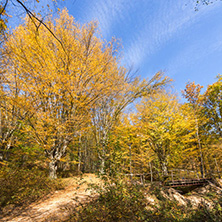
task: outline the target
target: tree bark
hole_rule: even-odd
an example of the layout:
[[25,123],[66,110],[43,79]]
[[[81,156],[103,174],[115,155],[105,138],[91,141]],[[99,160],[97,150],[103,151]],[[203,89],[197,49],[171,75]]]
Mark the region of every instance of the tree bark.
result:
[[129,150],[130,154],[129,152],[130,158],[130,180],[132,184],[132,156],[131,147],[131,143],[129,146]]
[[57,179],[57,161],[55,160],[51,160],[51,162],[49,162],[49,177],[52,179]]
[[161,163],[161,168],[163,176],[168,176],[168,174],[167,163],[165,161],[161,161],[160,165]]
[[102,157],[101,159],[100,172],[101,175],[105,174],[105,169],[104,171],[105,167],[105,158]]
[[101,175],[105,174],[105,168],[106,154],[106,145],[105,140],[104,138],[102,145],[102,151],[100,156],[99,157],[101,161],[100,168],[100,174],[103,174]]
[[81,135],[79,138],[78,154],[78,173],[81,173],[81,166],[82,156],[81,143]]
[[153,176],[152,165],[150,161],[149,163],[150,168],[151,180],[151,184],[153,181]]
[[202,147],[199,135],[199,127],[198,123],[197,118],[195,118],[196,128],[196,134],[198,142],[198,146],[200,154],[200,165],[201,177],[204,178],[204,165],[203,156]]
[[162,174],[163,178],[164,177],[168,176],[168,172],[167,159],[165,155],[163,153],[159,152],[158,155],[158,157],[159,161]]

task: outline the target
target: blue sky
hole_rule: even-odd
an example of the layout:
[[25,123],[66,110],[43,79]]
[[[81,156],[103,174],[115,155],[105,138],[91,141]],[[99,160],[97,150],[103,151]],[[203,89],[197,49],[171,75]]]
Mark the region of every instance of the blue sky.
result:
[[[199,10],[195,12],[195,0],[65,0],[59,2],[58,7],[62,8],[66,7],[71,15],[81,24],[92,21],[98,21],[100,31],[104,39],[108,41],[114,36],[120,41],[123,47],[121,52],[123,57],[122,63],[127,67],[133,67],[134,71],[138,70],[138,74],[143,78],[149,78],[155,73],[161,70],[168,76],[174,79],[174,84],[175,88],[179,93],[185,86],[186,82],[190,81],[194,81],[206,87],[216,81],[216,76],[222,72],[222,1],[216,1],[212,4],[207,6],[200,5]],[[45,0],[42,4],[46,4],[51,2],[51,0]]]
[[123,55],[123,63],[128,67],[132,66],[134,70],[138,70],[138,74],[143,78],[150,77],[156,72],[160,70],[164,71],[166,75],[174,79],[173,85],[178,92],[185,87],[185,83],[189,81],[194,81],[202,85],[206,86],[216,81],[215,76],[222,72],[222,2],[219,1],[207,6],[200,5],[199,10],[195,11],[195,0],[65,0],[63,4],[78,22],[82,24],[93,20],[98,21],[100,31],[104,39],[108,41],[114,36],[121,41],[123,47],[122,51]]

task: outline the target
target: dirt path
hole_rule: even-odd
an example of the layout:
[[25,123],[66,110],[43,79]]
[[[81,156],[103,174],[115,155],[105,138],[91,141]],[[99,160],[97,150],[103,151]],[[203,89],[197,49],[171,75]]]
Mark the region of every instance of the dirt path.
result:
[[58,221],[62,221],[66,220],[69,216],[71,207],[72,208],[80,202],[83,203],[88,199],[97,195],[92,193],[92,190],[88,189],[88,184],[93,183],[97,184],[101,184],[101,180],[93,174],[88,174],[80,178],[68,178],[64,181],[67,186],[64,190],[60,190],[49,196],[47,199],[36,202],[33,203],[24,210],[20,212],[14,213],[7,217],[0,219],[1,222],[11,221],[12,222],[29,222]]

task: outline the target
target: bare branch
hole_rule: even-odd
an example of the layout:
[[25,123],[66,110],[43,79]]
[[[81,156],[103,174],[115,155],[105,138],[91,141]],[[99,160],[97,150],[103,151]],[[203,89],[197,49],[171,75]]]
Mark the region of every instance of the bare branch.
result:
[[1,17],[4,12],[7,6],[8,2],[8,0],[6,0],[5,4],[2,9],[0,13],[0,15]]

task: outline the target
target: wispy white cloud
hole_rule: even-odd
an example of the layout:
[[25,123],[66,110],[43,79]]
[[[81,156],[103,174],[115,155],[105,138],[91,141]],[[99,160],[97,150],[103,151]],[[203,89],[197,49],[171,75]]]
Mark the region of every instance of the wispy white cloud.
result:
[[[179,33],[189,27],[196,22],[197,22],[204,16],[205,16],[217,7],[216,3],[206,7],[201,7],[199,11],[195,13],[195,1],[191,0],[182,1],[168,0],[157,0],[139,0],[86,0],[85,2],[84,13],[82,17],[84,17],[84,22],[95,20],[99,22],[99,27],[104,38],[111,37],[116,26],[123,29],[121,30],[126,35],[122,42],[124,46],[124,59],[123,63],[127,65],[133,65],[135,69],[139,68],[145,62],[151,60],[152,56],[159,51],[169,41],[178,37]],[[189,57],[189,53],[192,53],[193,50],[190,45],[178,58],[178,62],[181,57]],[[128,25],[127,30],[124,31],[126,24],[133,23],[135,19],[136,23],[133,25]],[[194,49],[197,46],[193,45]],[[195,55],[197,56],[204,56],[203,55]]]
[[112,32],[112,28],[116,23],[122,21],[120,20],[124,20],[124,17],[127,16],[128,10],[131,7],[134,0],[129,1],[127,0],[100,0],[96,1],[91,1],[89,4],[88,9],[85,14],[85,20],[88,21],[94,20],[99,22],[99,27],[103,36],[106,37]]
[[[177,1],[179,2],[171,1],[159,1],[161,2],[160,6],[162,7],[156,12],[151,20],[144,21],[144,29],[142,30],[132,38],[131,42],[128,46],[125,51],[125,63],[129,64],[132,63],[137,67],[141,65],[144,60],[149,58],[156,52],[168,41],[172,38],[176,36],[179,30],[183,29],[190,26],[204,15],[208,13],[216,7],[216,4],[208,7],[202,8],[197,12],[194,11],[194,5],[192,0],[188,0],[186,5],[184,1]],[[146,12],[149,13],[149,11]]]
[[213,40],[210,44],[205,44],[205,42],[203,41],[199,43],[201,44],[195,44],[195,43],[190,45],[184,50],[179,53],[175,58],[172,58],[172,61],[167,65],[168,67],[168,72],[170,72],[171,76],[171,77],[175,77],[176,74],[180,73],[180,70],[188,66],[190,67],[195,66],[196,63],[200,63],[202,59],[203,60],[206,60],[207,56],[209,58],[215,53],[222,52],[222,38],[216,38],[214,42]]

